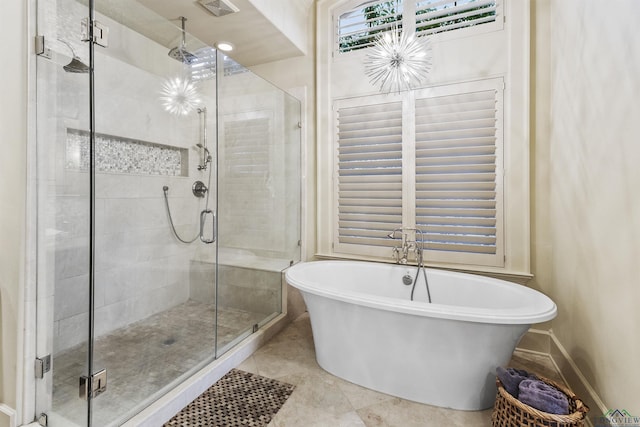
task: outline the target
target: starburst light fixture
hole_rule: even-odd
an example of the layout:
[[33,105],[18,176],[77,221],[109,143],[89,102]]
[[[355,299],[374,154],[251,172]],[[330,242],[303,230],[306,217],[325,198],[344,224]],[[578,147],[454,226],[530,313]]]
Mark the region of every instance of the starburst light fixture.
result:
[[373,46],[367,54],[364,62],[365,72],[373,85],[378,86],[382,93],[398,92],[418,87],[423,83],[431,69],[431,49],[429,41],[426,37],[416,37],[400,30],[395,26],[377,38]]
[[165,110],[172,114],[183,116],[197,109],[201,103],[201,101],[195,84],[189,78],[175,77],[167,79],[163,84],[162,87],[160,100],[164,106]]

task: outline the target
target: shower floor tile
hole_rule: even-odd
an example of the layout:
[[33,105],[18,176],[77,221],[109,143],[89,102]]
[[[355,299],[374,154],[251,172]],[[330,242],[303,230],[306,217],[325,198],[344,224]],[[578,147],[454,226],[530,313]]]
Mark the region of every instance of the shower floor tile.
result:
[[[215,351],[215,305],[189,301],[96,339],[94,346],[94,361],[95,371],[107,368],[107,391],[93,401],[93,426],[119,425],[118,420],[135,414],[141,404],[151,403],[152,397],[162,389],[173,387],[196,369],[213,359]],[[66,425],[86,425],[86,402],[79,399],[79,377],[86,374],[87,346],[80,346],[53,356],[53,412],[65,418]],[[220,347],[247,331],[251,331],[252,326],[265,318],[265,314],[245,312],[240,310],[220,308],[218,314],[217,336]]]

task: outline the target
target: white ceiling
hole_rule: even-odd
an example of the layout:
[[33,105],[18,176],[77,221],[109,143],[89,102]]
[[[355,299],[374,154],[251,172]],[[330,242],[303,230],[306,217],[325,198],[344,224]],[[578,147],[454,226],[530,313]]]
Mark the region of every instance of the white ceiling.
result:
[[[214,46],[219,41],[231,42],[235,47],[230,56],[244,66],[251,66],[302,55],[304,53],[247,0],[232,0],[233,4],[239,8],[239,12],[220,17],[216,17],[199,4],[196,0],[135,0],[140,4],[172,22],[176,27],[180,28],[180,16],[187,17],[186,32],[208,45]],[[115,13],[107,13],[120,22],[125,21],[126,25],[165,46],[170,49],[180,44],[179,31],[168,31],[166,24],[151,23],[152,19],[132,19],[130,14]],[[127,12],[134,12],[129,4]],[[188,49],[190,41],[186,42]]]

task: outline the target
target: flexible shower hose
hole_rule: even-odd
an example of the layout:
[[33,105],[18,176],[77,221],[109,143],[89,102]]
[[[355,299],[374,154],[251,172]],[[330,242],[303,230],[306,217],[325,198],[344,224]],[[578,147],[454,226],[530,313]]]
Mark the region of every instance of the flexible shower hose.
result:
[[171,228],[175,237],[181,242],[187,244],[193,243],[197,239],[199,238],[199,232],[192,240],[186,240],[181,238],[177,232],[176,228],[175,228],[170,209],[168,199],[168,194],[169,186],[163,186],[163,189],[165,204],[167,211]]
[[[427,278],[426,270],[424,266],[424,258],[423,254],[424,248],[424,244],[423,237],[421,237],[421,242],[422,240],[421,247],[419,253],[419,257],[417,265],[417,269],[415,277],[413,283],[411,293],[411,301],[415,300],[414,299],[414,293],[420,271],[422,270],[425,282],[426,290],[427,290],[428,302],[430,303],[432,302],[431,297],[429,284]],[[422,232],[419,233],[422,235]]]
[[[191,240],[181,238],[178,233],[175,227],[172,217],[169,205],[168,198],[168,193],[169,187],[165,185],[163,189],[165,204],[168,216],[172,231],[175,237],[181,242],[185,244],[189,244],[192,243],[200,237],[201,237],[201,231]],[[204,210],[207,210],[209,205],[209,197],[211,185],[211,178],[213,166],[209,163],[209,169],[205,203]]]

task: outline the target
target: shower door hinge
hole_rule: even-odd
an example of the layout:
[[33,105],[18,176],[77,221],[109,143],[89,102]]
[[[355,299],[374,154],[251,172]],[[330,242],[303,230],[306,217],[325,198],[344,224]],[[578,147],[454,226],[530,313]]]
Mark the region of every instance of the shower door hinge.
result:
[[45,36],[43,35],[37,35],[35,38],[35,51],[36,55],[46,57],[44,58],[51,59],[51,50],[45,46]]
[[36,358],[35,363],[35,375],[37,379],[43,379],[45,373],[49,372],[51,368],[51,355],[47,355],[41,358]]
[[102,47],[108,47],[108,42],[109,28],[105,25],[95,20],[90,24],[89,18],[84,18],[81,22],[81,41],[92,42]]
[[81,376],[79,380],[79,397],[84,400],[88,400],[89,397],[94,398],[106,391],[107,387],[107,373],[106,368],[102,370],[97,372],[89,377],[85,376]]
[[48,415],[45,413],[41,413],[38,417],[36,421],[37,421],[37,423],[44,427],[47,427],[48,425]]

